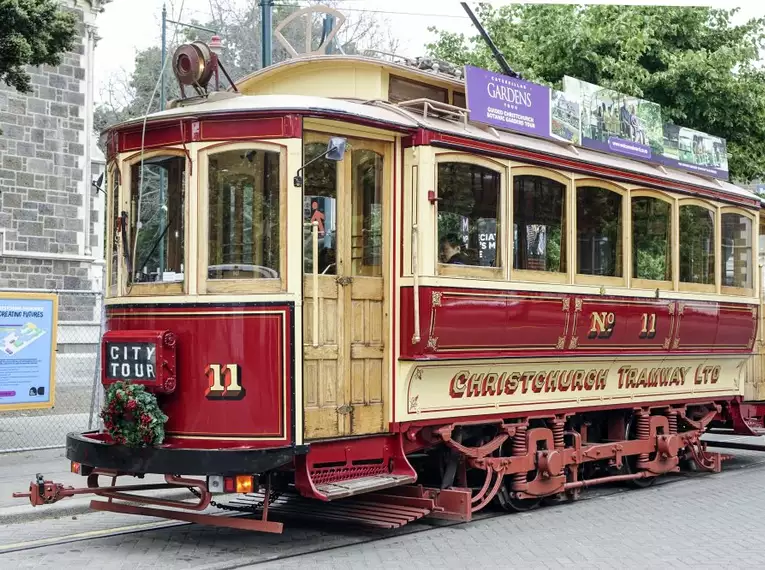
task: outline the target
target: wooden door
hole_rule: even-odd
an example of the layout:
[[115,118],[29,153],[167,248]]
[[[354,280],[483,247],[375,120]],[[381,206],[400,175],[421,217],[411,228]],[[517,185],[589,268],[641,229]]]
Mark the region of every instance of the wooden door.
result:
[[[305,169],[304,196],[304,241],[304,425],[306,439],[377,433],[384,431],[385,419],[387,320],[385,299],[388,251],[385,207],[389,198],[388,150],[385,143],[349,138],[346,156],[340,163],[321,159]],[[325,150],[329,137],[306,132],[304,152],[306,162]],[[314,274],[314,239],[318,243],[316,249],[316,274]]]

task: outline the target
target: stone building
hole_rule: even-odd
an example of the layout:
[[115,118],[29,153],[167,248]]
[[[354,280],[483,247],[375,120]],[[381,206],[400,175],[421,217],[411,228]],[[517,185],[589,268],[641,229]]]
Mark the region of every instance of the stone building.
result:
[[59,291],[59,359],[68,353],[94,353],[100,325],[100,293],[103,285],[104,219],[104,194],[94,190],[91,183],[104,169],[104,158],[97,147],[97,136],[93,131],[94,85],[93,70],[96,35],[95,22],[104,0],[59,0],[78,17],[80,38],[72,52],[65,54],[59,67],[42,66],[28,69],[32,79],[33,93],[23,94],[0,82],[0,273],[0,291]]

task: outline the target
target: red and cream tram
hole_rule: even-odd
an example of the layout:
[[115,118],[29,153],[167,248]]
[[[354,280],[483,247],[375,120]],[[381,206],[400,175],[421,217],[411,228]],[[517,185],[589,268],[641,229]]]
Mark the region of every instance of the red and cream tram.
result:
[[[576,497],[582,488],[620,480],[643,485],[692,463],[718,472],[721,455],[707,451],[699,436],[714,424],[748,431],[760,408],[741,404],[765,399],[759,356],[758,197],[732,184],[523,135],[489,129],[468,121],[463,81],[456,76],[363,57],[313,56],[273,65],[240,81],[233,90],[179,101],[170,109],[108,130],[108,204],[111,252],[108,262],[107,331],[103,340],[103,384],[126,380],[146,386],[167,418],[162,444],[133,448],[114,442],[107,429],[67,436],[67,456],[89,482],[89,491],[110,500],[92,502],[94,508],[278,532],[282,525],[269,519],[290,494],[327,503],[363,494],[365,501],[349,502],[344,516],[384,525],[428,515],[466,520],[493,500],[508,509],[530,509],[546,497]],[[98,487],[98,476],[137,476],[163,474],[168,486],[193,487],[199,503],[144,498],[142,507],[126,491],[152,486]],[[252,519],[201,514],[217,493],[251,496],[263,492]],[[35,505],[80,492],[39,480],[30,491]]]

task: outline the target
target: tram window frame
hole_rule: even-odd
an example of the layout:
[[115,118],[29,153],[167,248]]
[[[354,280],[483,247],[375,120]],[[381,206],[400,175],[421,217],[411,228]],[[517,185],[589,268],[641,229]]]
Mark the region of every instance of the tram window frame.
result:
[[[116,228],[122,204],[120,199],[122,178],[120,162],[115,159],[107,165],[105,178],[106,198],[105,210],[106,214],[106,220],[104,250],[106,261],[106,267],[107,297],[116,297],[120,295],[122,263],[123,252],[121,242],[117,235]],[[114,265],[116,261],[116,274]]]
[[[220,295],[240,293],[263,294],[281,293],[286,291],[287,283],[287,199],[287,171],[288,149],[285,143],[265,140],[256,142],[230,142],[214,143],[200,148],[197,153],[198,175],[197,229],[198,233],[198,294],[211,294]],[[279,156],[279,236],[280,248],[278,278],[263,279],[248,277],[240,279],[209,279],[209,218],[208,213],[210,192],[209,183],[209,162],[211,155],[234,151],[249,151],[251,150],[274,153]]]
[[445,264],[440,262],[441,248],[438,221],[440,199],[436,199],[433,231],[435,244],[434,250],[436,275],[446,277],[459,277],[473,279],[501,281],[506,281],[508,274],[508,247],[509,239],[506,232],[508,200],[507,184],[509,179],[509,164],[465,153],[453,152],[436,153],[434,164],[434,186],[436,198],[440,198],[438,181],[439,165],[446,163],[457,163],[486,168],[499,174],[498,201],[498,215],[497,224],[499,228],[498,234],[496,259],[499,264],[495,267],[489,267],[477,265]]
[[[510,172],[511,178],[509,205],[510,212],[509,214],[510,226],[509,234],[510,266],[512,281],[545,282],[560,284],[569,284],[572,271],[570,242],[572,238],[571,204],[573,183],[570,174],[545,168],[530,166],[517,166],[513,165]],[[514,262],[516,253],[514,236],[515,216],[515,178],[522,176],[534,176],[548,179],[563,185],[563,208],[562,216],[563,226],[561,232],[561,257],[565,270],[556,272],[515,268]]]
[[[721,272],[719,267],[720,261],[720,209],[717,204],[693,198],[683,198],[678,201],[676,206],[677,210],[678,230],[677,234],[678,260],[677,274],[678,286],[678,291],[697,293],[721,293],[719,286],[721,282],[720,278]],[[709,211],[713,214],[714,225],[713,232],[713,245],[712,252],[714,256],[714,260],[713,273],[714,279],[712,283],[699,283],[684,281],[682,279],[682,242],[683,236],[681,230],[680,221],[682,208],[687,206],[695,206],[700,207]]]
[[[630,190],[619,185],[602,179],[589,177],[577,177],[574,182],[571,202],[572,220],[569,236],[573,245],[572,266],[575,284],[620,287],[627,287],[629,276],[631,272],[631,212]],[[579,268],[579,232],[578,223],[579,191],[584,188],[596,188],[612,192],[621,196],[621,276],[583,274],[578,272]]]
[[[671,291],[675,289],[676,278],[679,274],[679,265],[677,231],[677,223],[678,209],[675,198],[671,195],[660,191],[647,189],[634,189],[629,192],[630,213],[629,226],[629,238],[630,288]],[[669,280],[656,280],[637,277],[635,270],[636,255],[634,236],[634,213],[632,208],[633,200],[642,198],[654,199],[669,204],[669,225],[668,240],[670,265]]]
[[142,161],[160,156],[169,156],[181,158],[184,162],[185,194],[183,198],[183,268],[183,281],[169,282],[126,283],[126,269],[123,251],[120,266],[122,285],[125,289],[125,296],[131,297],[169,295],[182,295],[187,292],[189,281],[189,212],[190,196],[192,192],[190,169],[187,154],[181,147],[164,147],[149,151],[136,153],[126,158],[123,162],[123,173],[121,189],[121,204],[128,213],[128,224],[127,235],[130,248],[131,260],[134,265],[140,261],[135,258],[135,235],[130,231],[135,221],[131,218],[134,214],[130,205],[133,184],[132,175],[133,167]]
[[[759,229],[757,217],[743,209],[735,207],[723,207],[719,209],[719,238],[716,255],[719,256],[719,269],[717,277],[721,286],[721,293],[729,295],[754,296],[757,280],[758,264],[755,263],[755,253],[757,248],[756,243],[759,238],[758,231]],[[723,228],[722,218],[726,215],[735,214],[749,219],[751,225],[749,233],[750,237],[748,266],[748,270],[750,281],[750,287],[725,286],[723,278]]]

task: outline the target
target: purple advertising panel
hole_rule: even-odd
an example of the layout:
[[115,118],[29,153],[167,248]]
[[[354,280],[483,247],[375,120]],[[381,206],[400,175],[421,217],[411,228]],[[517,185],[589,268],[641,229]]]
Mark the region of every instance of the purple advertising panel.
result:
[[499,128],[550,139],[550,88],[471,66],[465,66],[466,90],[467,103],[471,120]]

